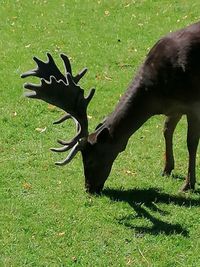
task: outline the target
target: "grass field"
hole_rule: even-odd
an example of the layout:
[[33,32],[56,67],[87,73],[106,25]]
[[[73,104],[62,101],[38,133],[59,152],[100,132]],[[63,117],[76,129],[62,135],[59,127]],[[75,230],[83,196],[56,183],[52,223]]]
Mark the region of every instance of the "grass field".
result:
[[[194,0],[137,0],[104,0],[38,1],[2,0],[0,6],[0,110],[0,211],[0,266],[92,266],[135,266],[170,267],[175,266],[196,267],[200,266],[200,199],[199,187],[195,193],[178,194],[187,170],[186,125],[184,118],[179,124],[175,134],[175,144],[176,168],[173,178],[164,178],[160,176],[163,166],[164,146],[162,132],[164,118],[160,116],[152,118],[132,137],[125,152],[121,154],[115,162],[112,172],[100,197],[90,196],[84,192],[84,181],[80,154],[68,166],[61,168],[55,166],[54,162],[63,156],[51,153],[48,148],[56,145],[56,138],[68,139],[74,130],[73,124],[68,123],[53,127],[52,122],[60,117],[63,112],[42,102],[25,99],[23,95],[23,80],[19,78],[21,73],[35,66],[31,58],[35,55],[45,60],[45,52],[51,52],[59,66],[63,67],[59,57],[60,52],[68,54],[73,62],[74,73],[86,66],[90,69],[81,83],[86,92],[92,87],[96,87],[96,94],[89,108],[90,131],[113,109],[120,96],[125,90],[149,49],[162,35],[199,20],[200,0]],[[198,153],[197,164],[197,176],[200,176]]]

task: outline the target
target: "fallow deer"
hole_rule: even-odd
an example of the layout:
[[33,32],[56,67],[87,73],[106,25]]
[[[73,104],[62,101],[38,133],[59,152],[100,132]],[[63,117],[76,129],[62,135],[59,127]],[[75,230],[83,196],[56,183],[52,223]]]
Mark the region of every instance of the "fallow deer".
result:
[[93,133],[89,134],[88,130],[87,107],[94,94],[95,90],[93,88],[85,99],[83,89],[77,84],[86,72],[85,68],[77,75],[73,77],[70,62],[67,56],[61,54],[65,69],[65,74],[62,74],[56,65],[51,55],[47,53],[48,61],[44,62],[35,57],[33,58],[37,64],[37,68],[22,74],[22,78],[29,76],[35,76],[41,78],[41,83],[38,85],[30,83],[23,84],[25,88],[31,90],[25,93],[26,97],[39,99],[63,109],[67,114],[55,123],[60,123],[70,118],[75,121],[77,129],[77,135],[69,142],[61,140],[57,140],[63,147],[51,149],[54,151],[61,152],[71,150],[69,154],[65,160],[55,163],[58,165],[64,165],[71,161],[78,151],[81,151],[83,160],[86,190],[91,193],[100,193],[103,188],[104,184],[110,173],[114,161],[120,152],[124,151],[130,136],[142,126],[148,119],[157,114],[165,114],[167,117],[164,133],[166,140],[166,162],[163,174],[169,175],[174,167],[174,162],[172,146],[172,142],[173,132],[182,115],[186,115],[188,124],[187,143],[189,155],[188,173],[184,184],[182,190],[194,189],[196,180],[195,170],[196,160],[196,153],[198,145],[200,132],[200,22],[169,34],[159,40],[153,47],[148,54],[145,60],[125,93],[121,98],[113,112],[106,118],[104,122],[99,124]]

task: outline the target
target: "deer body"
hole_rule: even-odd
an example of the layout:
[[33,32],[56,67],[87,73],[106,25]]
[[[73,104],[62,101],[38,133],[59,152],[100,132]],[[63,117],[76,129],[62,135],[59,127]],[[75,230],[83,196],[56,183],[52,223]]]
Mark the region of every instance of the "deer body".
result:
[[[87,190],[92,193],[101,191],[112,167],[112,165],[118,154],[124,150],[131,135],[136,131],[151,117],[157,114],[163,114],[167,116],[164,133],[166,141],[166,160],[164,174],[170,174],[174,166],[172,143],[173,132],[182,115],[186,114],[188,122],[188,133],[187,140],[189,155],[189,161],[188,174],[182,190],[194,189],[195,183],[195,168],[196,152],[198,144],[200,132],[200,22],[173,33],[171,33],[156,43],[147,56],[145,61],[139,70],[135,78],[132,82],[112,113],[107,118],[102,124],[98,125],[96,130],[92,133],[81,137],[78,141],[79,150],[82,152],[85,177],[85,182]],[[39,98],[58,106],[57,102],[62,99],[55,99],[55,95],[49,100],[49,95],[47,91],[45,97],[40,97],[38,87],[27,83],[26,88],[36,91],[36,95],[27,95],[30,97]],[[74,116],[80,124],[79,128],[87,124],[86,117],[83,124],[80,120],[80,112],[76,111],[71,112],[67,106],[64,110]],[[72,84],[71,79],[71,67],[65,65],[66,69],[70,69],[67,73],[68,85],[78,87],[77,83]],[[33,75],[44,79],[43,75],[36,70],[34,75],[32,71],[22,77]],[[45,80],[50,80],[50,86],[54,87],[49,75]],[[82,113],[86,114],[86,110]],[[41,84],[41,91],[43,86]],[[64,144],[64,142],[59,143]]]

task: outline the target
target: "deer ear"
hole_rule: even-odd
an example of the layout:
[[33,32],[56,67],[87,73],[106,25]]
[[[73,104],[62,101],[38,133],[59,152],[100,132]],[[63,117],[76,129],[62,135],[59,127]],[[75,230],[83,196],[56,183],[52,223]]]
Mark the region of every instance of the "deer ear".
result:
[[111,138],[111,136],[108,128],[106,127],[101,128],[103,129],[98,128],[97,131],[89,135],[88,140],[89,143],[93,145],[97,143],[104,143],[108,142]]

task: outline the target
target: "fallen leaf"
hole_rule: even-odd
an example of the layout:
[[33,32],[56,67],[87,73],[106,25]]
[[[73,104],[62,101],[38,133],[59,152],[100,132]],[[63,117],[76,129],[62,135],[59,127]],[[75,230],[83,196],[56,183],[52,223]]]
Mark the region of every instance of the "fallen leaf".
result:
[[135,176],[136,174],[136,173],[129,170],[126,170],[125,172],[126,174]]
[[127,265],[132,265],[132,263],[133,263],[131,259],[128,259],[127,261]]
[[98,80],[102,80],[102,76],[99,74],[98,74],[94,77]]
[[106,80],[112,81],[111,80],[113,79],[111,77],[105,76],[104,76]]
[[48,109],[52,111],[54,111],[56,108],[54,105],[48,104]]
[[65,232],[62,232],[58,233],[58,236],[64,236],[65,234]]
[[35,129],[36,131],[41,133],[45,132],[47,128],[45,127],[43,128],[37,128]]
[[23,184],[23,188],[26,190],[28,190],[32,189],[32,185],[30,183],[26,182]]
[[107,16],[111,15],[109,14],[111,13],[107,10],[103,13]]

